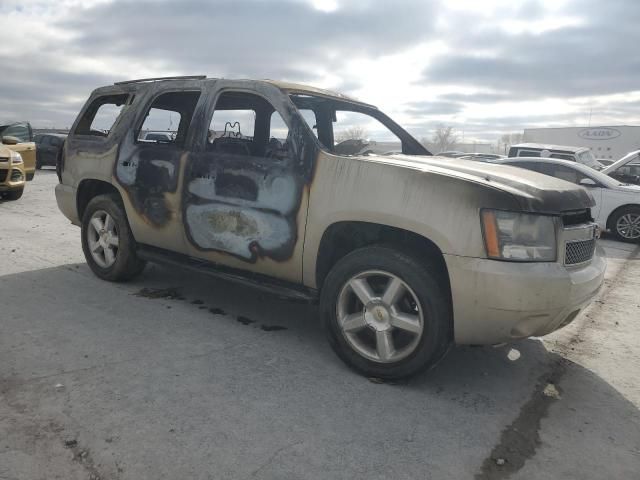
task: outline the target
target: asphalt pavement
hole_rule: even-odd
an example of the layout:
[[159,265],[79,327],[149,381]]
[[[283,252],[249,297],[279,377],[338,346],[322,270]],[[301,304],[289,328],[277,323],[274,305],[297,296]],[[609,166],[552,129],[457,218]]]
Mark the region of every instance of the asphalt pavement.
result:
[[606,284],[597,301],[570,326],[542,339],[531,339],[503,347],[455,347],[435,369],[409,381],[396,384],[380,384],[357,375],[344,366],[327,345],[314,305],[299,304],[193,272],[151,265],[133,283],[111,284],[94,277],[85,263],[80,244],[80,231],[57,210],[53,188],[57,181],[54,170],[39,171],[18,202],[0,202],[0,480],[77,479],[470,479],[640,479],[640,254],[637,246],[602,239],[609,261]]

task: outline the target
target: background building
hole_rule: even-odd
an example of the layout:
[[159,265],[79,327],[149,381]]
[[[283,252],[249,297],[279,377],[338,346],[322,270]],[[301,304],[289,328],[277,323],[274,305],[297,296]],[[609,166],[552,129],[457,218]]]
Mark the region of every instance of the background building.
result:
[[537,128],[525,129],[523,142],[552,144],[585,147],[591,148],[596,158],[617,160],[630,151],[640,149],[640,126],[597,126],[595,127],[572,127],[550,128]]

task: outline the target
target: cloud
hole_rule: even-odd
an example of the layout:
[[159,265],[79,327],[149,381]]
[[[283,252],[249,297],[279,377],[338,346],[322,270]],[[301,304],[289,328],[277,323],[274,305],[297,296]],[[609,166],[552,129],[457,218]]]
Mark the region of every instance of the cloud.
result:
[[[640,3],[621,0],[612,0],[605,3],[590,0],[568,2],[564,12],[555,12],[555,16],[571,14],[576,20],[574,24],[539,34],[534,31],[515,34],[501,27],[499,22],[471,29],[453,39],[453,48],[457,53],[438,58],[423,72],[423,80],[429,83],[489,88],[510,94],[512,98],[532,97],[573,97],[617,93],[637,89],[637,79],[640,74],[640,58],[637,53],[638,28],[631,19],[640,18]],[[529,13],[533,7],[529,6],[520,12]],[[550,15],[543,22],[552,22],[554,17]],[[518,20],[526,21],[526,16]]]
[[155,76],[190,74],[231,77],[272,78],[303,82],[336,89],[382,106],[418,137],[428,136],[438,123],[450,124],[478,138],[488,139],[529,126],[584,124],[592,113],[593,122],[638,123],[640,59],[635,50],[640,36],[635,20],[640,17],[640,2],[582,0],[509,2],[502,0],[487,0],[483,2],[404,0],[393,2],[366,0],[134,0],[3,0],[0,4],[0,30],[12,41],[0,43],[0,64],[4,65],[0,83],[0,119],[27,119],[37,126],[69,126],[91,90],[118,80]]
[[414,102],[407,104],[407,111],[412,114],[419,115],[444,115],[455,114],[461,112],[463,108],[463,104],[456,102],[444,100],[437,100],[431,101]]

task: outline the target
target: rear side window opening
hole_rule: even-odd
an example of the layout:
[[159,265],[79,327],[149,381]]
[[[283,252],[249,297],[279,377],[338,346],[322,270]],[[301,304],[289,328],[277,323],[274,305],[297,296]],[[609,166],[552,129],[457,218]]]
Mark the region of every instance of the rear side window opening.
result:
[[170,145],[184,145],[194,112],[200,96],[200,91],[181,91],[179,92],[168,92],[161,94],[155,98],[147,110],[140,126],[136,133],[137,142],[146,143]]
[[116,94],[103,96],[96,98],[85,111],[80,120],[74,132],[77,135],[86,135],[102,137],[107,137],[120,115],[123,107],[127,102],[129,98],[129,94]]

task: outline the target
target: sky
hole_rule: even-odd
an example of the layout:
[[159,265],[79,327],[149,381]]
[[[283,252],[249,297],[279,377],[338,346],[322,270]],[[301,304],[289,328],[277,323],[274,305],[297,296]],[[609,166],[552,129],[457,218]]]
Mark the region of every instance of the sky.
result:
[[282,79],[337,90],[378,106],[418,138],[430,138],[438,125],[453,126],[460,140],[494,142],[504,133],[517,133],[528,127],[640,124],[640,0],[481,0],[393,0],[0,0],[0,120],[27,120],[38,128],[69,127],[92,89],[121,80],[158,76],[204,74],[213,77]]

